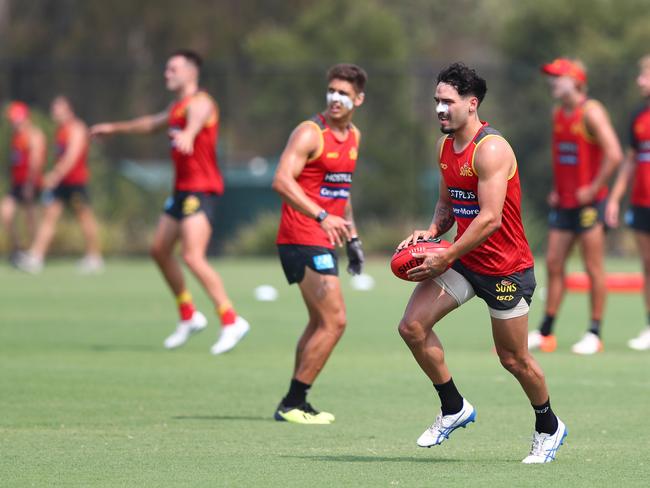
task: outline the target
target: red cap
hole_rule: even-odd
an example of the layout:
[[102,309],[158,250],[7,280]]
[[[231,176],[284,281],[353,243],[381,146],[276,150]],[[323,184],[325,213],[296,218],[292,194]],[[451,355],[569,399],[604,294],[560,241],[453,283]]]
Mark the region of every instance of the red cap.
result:
[[553,76],[568,76],[580,83],[587,83],[587,76],[583,68],[578,63],[566,58],[558,58],[550,63],[543,65],[541,69],[543,73]]
[[28,118],[29,114],[29,108],[24,102],[14,101],[9,104],[6,111],[6,115],[9,120],[14,123],[19,123],[23,121]]

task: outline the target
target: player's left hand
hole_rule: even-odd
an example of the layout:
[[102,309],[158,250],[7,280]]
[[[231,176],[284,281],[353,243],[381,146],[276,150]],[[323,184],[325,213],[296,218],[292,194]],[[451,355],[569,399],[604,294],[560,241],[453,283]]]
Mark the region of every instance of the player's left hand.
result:
[[610,199],[607,203],[605,211],[605,222],[608,227],[613,228],[617,228],[619,224],[619,214],[620,206],[619,202],[612,199]]
[[435,252],[433,253],[412,253],[412,256],[416,259],[424,259],[423,263],[420,265],[407,271],[407,274],[410,280],[415,281],[422,281],[426,279],[434,278],[445,272],[448,269],[452,262],[447,256],[447,252]]
[[358,237],[353,237],[351,240],[347,241],[346,246],[348,261],[347,271],[352,275],[358,275],[362,273],[363,266],[364,260],[364,254],[362,248],[362,243]]
[[591,203],[594,201],[596,194],[596,190],[590,185],[586,186],[583,186],[577,189],[576,194],[576,199],[579,205],[586,205]]
[[180,152],[184,154],[189,155],[193,153],[194,137],[184,131],[174,131],[171,135],[172,141],[172,145]]

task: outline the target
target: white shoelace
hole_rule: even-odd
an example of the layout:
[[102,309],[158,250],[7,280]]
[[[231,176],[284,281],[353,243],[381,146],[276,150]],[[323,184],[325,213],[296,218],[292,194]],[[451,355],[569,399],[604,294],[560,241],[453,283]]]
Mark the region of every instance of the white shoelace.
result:
[[543,434],[534,433],[533,438],[533,442],[531,448],[530,455],[537,456],[544,456],[543,448],[544,442],[548,436]]

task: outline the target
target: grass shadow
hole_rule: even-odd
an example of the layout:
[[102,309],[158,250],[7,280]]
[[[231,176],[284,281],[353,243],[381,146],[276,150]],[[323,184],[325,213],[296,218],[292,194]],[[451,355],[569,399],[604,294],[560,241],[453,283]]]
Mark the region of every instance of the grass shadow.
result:
[[271,417],[260,416],[226,415],[180,415],[176,416],[173,416],[172,419],[177,420],[215,420],[256,421],[272,421]]
[[356,462],[367,463],[375,462],[422,463],[448,463],[465,462],[465,460],[450,458],[445,459],[435,458],[406,457],[402,456],[380,456],[358,455],[317,455],[309,456],[303,455],[301,456],[283,456],[281,457],[309,460],[321,462],[345,462],[352,463]]
[[156,346],[150,345],[139,345],[135,344],[131,345],[126,344],[122,345],[100,344],[96,344],[88,347],[93,351],[100,352],[132,352],[153,351],[162,350],[161,348]]

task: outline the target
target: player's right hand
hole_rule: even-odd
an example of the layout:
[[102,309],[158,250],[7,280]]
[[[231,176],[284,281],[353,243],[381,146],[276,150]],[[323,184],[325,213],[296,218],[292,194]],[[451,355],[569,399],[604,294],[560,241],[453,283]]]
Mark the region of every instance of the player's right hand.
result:
[[341,217],[330,214],[320,223],[321,227],[326,233],[332,245],[336,245],[340,247],[352,238],[350,231],[351,223]]
[[434,235],[431,231],[427,230],[415,230],[410,236],[405,239],[397,246],[397,250],[400,250],[404,248],[409,246],[409,245],[417,243],[418,240],[425,240],[430,239],[434,237]]
[[552,190],[547,197],[547,204],[551,207],[556,207],[559,203],[559,196],[557,192],[558,191]]
[[114,131],[113,125],[110,123],[99,123],[101,124],[96,124],[90,127],[90,136],[96,136],[109,135],[113,133]]
[[605,213],[605,217],[604,215],[606,225],[611,228],[617,228],[619,224],[619,216],[620,206],[618,201],[609,200],[606,206]]

